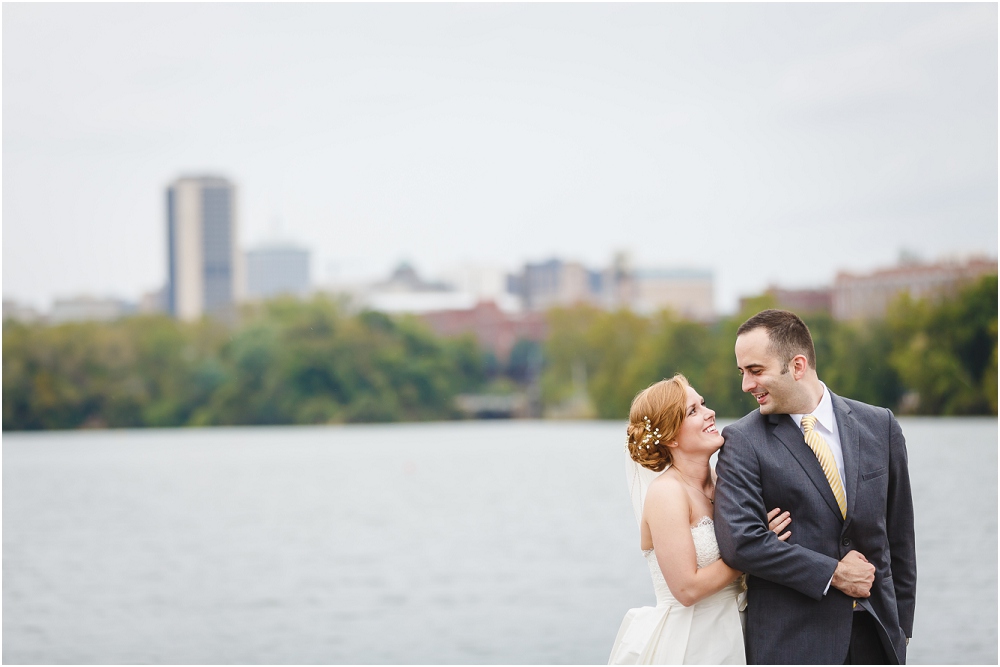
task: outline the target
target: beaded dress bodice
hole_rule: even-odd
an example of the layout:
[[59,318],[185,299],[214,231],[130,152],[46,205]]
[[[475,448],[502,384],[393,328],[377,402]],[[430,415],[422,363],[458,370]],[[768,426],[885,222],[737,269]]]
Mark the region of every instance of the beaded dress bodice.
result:
[[[696,525],[691,527],[692,538],[695,546],[697,565],[699,569],[707,566],[720,559],[720,554],[714,528],[714,521],[710,517],[704,516]],[[666,583],[655,554],[654,549],[642,550],[649,566],[658,605],[676,603],[676,599],[670,591]]]

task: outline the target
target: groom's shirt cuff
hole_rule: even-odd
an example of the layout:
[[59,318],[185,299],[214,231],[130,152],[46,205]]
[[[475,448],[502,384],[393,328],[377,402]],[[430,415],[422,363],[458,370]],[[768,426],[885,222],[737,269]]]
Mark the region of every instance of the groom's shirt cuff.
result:
[[832,583],[833,576],[831,576],[831,578],[828,583],[825,590],[824,591],[823,595],[825,596],[827,594]]

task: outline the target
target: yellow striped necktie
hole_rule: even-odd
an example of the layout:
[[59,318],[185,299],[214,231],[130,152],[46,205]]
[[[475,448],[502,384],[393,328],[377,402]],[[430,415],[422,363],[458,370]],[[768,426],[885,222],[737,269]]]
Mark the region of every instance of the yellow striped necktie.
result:
[[841,511],[842,517],[846,519],[846,497],[835,459],[829,446],[820,434],[814,430],[817,419],[812,415],[805,415],[801,421],[805,440],[816,456],[829,483]]

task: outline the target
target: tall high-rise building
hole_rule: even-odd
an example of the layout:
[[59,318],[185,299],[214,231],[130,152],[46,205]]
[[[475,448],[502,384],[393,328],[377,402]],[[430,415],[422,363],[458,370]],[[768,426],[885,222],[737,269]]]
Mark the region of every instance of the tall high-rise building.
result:
[[235,186],[225,178],[210,176],[177,178],[167,189],[168,270],[166,301],[167,311],[179,320],[195,320],[205,314],[224,316],[231,314],[240,295],[241,277],[241,258],[237,248],[237,231],[235,197]]

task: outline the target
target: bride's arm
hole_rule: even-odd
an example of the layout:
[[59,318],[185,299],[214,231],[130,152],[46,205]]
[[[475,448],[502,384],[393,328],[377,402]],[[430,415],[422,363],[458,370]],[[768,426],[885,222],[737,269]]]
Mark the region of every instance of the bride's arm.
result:
[[687,494],[678,481],[672,478],[659,478],[649,488],[644,506],[646,522],[649,526],[658,563],[671,592],[682,605],[689,606],[724,588],[741,574],[724,563],[721,559],[702,569],[697,568],[696,551],[691,532],[689,500]]

